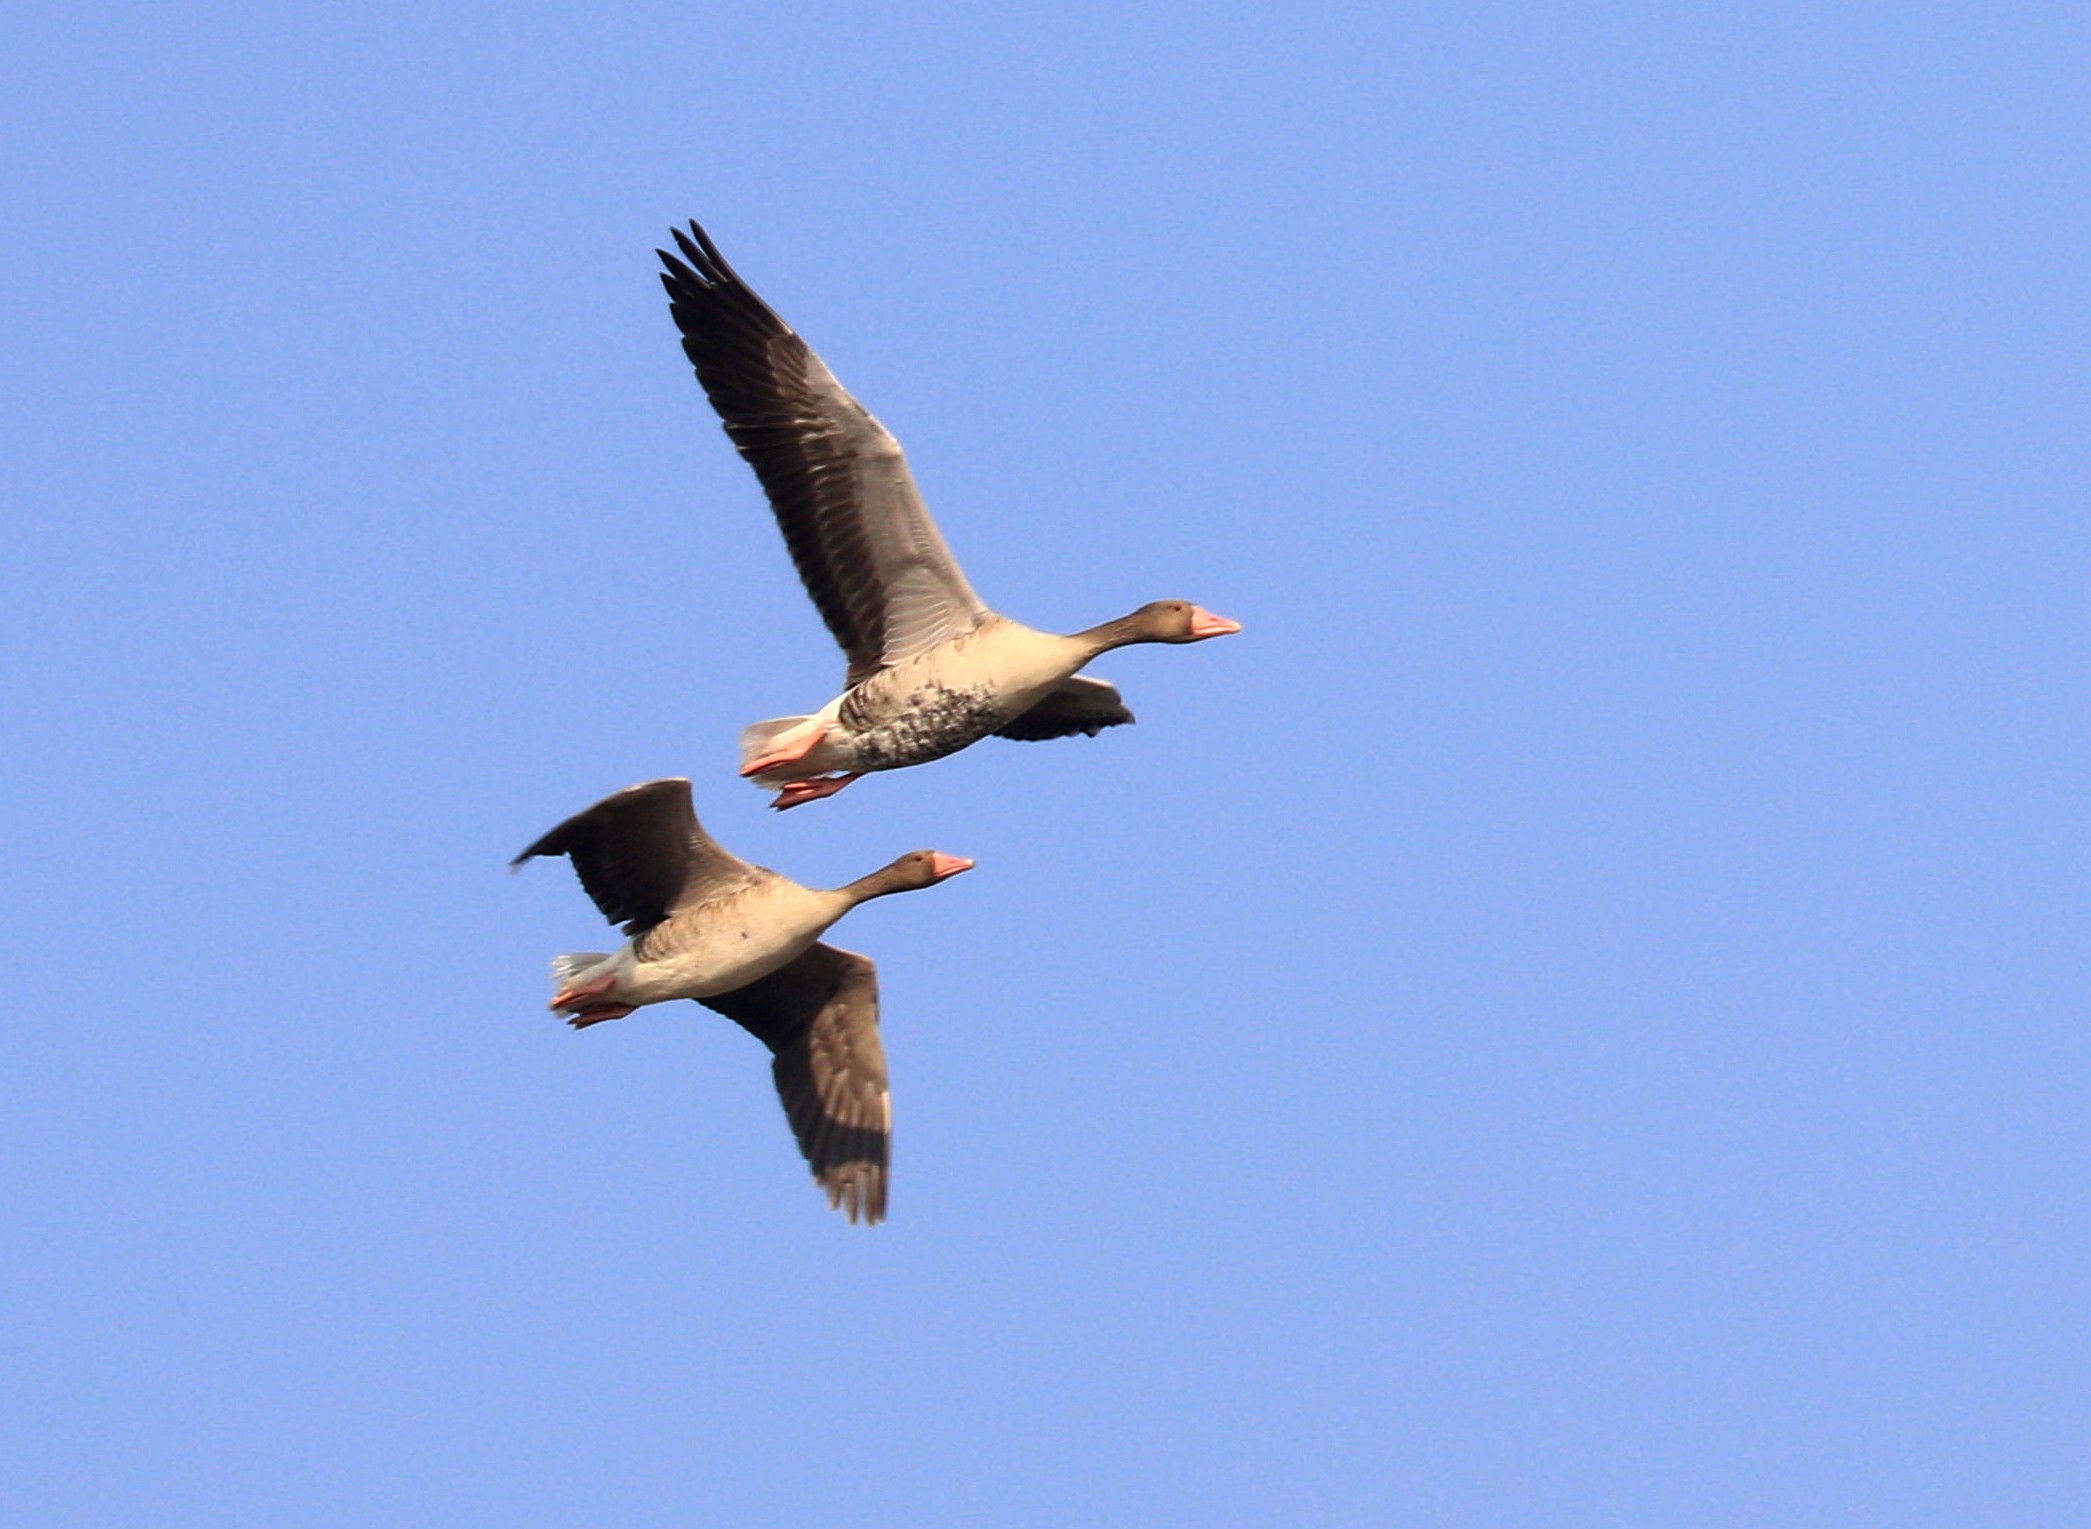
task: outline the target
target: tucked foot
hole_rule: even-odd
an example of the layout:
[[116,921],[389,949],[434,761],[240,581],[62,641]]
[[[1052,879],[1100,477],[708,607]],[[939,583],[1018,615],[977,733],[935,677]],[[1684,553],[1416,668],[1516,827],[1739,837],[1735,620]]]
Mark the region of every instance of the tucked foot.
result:
[[773,740],[774,746],[771,751],[743,765],[740,772],[744,779],[802,761],[834,726],[833,721],[813,720],[783,732]]
[[781,810],[836,794],[861,776],[862,771],[843,775],[791,781],[785,784],[771,804],[774,809]]
[[616,980],[613,973],[590,983],[565,988],[556,994],[547,1007],[555,1011],[571,1009],[579,1011],[588,1008],[587,1000],[599,997],[610,990]]
[[567,1016],[569,1024],[578,1029],[604,1021],[618,1019],[635,1012],[636,1006],[624,1004],[613,1003],[593,1006]]

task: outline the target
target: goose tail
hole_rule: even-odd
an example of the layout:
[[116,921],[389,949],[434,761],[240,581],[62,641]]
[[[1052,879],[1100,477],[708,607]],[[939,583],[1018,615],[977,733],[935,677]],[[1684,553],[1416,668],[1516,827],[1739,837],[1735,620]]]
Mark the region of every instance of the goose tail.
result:
[[552,978],[556,990],[563,992],[586,981],[594,969],[612,961],[613,957],[610,953],[590,952],[560,954],[551,962]]
[[[743,729],[739,736],[740,763],[744,775],[752,764],[776,752],[778,740],[798,729],[809,729],[819,718],[801,715],[769,719],[751,724]],[[758,780],[767,789],[775,789],[768,781]]]

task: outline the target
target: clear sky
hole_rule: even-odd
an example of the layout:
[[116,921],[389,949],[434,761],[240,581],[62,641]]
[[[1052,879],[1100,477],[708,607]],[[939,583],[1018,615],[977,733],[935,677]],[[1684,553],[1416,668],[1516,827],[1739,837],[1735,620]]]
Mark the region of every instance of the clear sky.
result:
[[[30,3],[13,9],[0,68],[3,940],[11,1008],[0,1105],[0,1520],[30,1526],[1745,1526],[2082,1525],[2091,1513],[2086,750],[2091,23],[2081,7],[2026,5],[1138,5],[173,7]],[[1171,596],[1242,619],[1242,637],[1108,659],[1140,723],[1092,741],[988,745],[780,817],[732,773],[740,725],[826,701],[842,666],[677,348],[651,249],[691,215],[896,434],[977,588],[1020,620],[1068,630]],[[545,1012],[548,958],[612,939],[562,863],[502,873],[524,842],[611,789],[681,773],[725,844],[808,882],[837,883],[918,846],[977,857],[974,874],[858,913],[837,937],[879,961],[897,1118],[891,1222],[868,1233],[828,1212],[794,1152],[755,1041],[687,1003],[574,1034]]]

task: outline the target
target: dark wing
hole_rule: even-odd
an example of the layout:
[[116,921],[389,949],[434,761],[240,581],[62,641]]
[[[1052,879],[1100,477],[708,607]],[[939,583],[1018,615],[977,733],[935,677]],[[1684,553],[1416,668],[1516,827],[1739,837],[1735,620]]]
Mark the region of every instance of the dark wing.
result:
[[757,869],[721,848],[702,827],[694,811],[689,779],[669,778],[634,786],[608,797],[549,831],[510,862],[513,870],[533,856],[568,856],[587,894],[610,922],[623,924],[626,935],[642,934],[684,904],[707,901],[758,876]]
[[891,1120],[886,1062],[878,1030],[878,1003],[875,967],[867,957],[817,943],[785,967],[739,990],[698,1000],[749,1030],[774,1052],[773,1078],[797,1142],[832,1206],[841,1207],[851,1222],[879,1223],[886,1210]]
[[1102,680],[1079,675],[1068,678],[1031,708],[997,731],[997,736],[1022,741],[1038,741],[1080,734],[1092,736],[1108,727],[1133,723],[1135,718],[1125,706],[1116,687]]
[[666,269],[662,277],[685,351],[725,429],[762,483],[804,585],[849,661],[849,685],[971,629],[986,613],[927,512],[896,439],[841,386],[816,355],[728,266],[706,234],[693,222],[690,237],[672,230],[684,259],[658,250]]

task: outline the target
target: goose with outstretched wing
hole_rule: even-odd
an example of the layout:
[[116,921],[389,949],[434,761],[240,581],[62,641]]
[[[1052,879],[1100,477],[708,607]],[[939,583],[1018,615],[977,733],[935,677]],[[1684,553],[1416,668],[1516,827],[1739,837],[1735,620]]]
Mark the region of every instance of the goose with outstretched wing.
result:
[[1027,741],[1089,734],[1134,720],[1113,685],[1077,672],[1103,652],[1141,642],[1188,643],[1240,631],[1240,625],[1184,601],[1156,601],[1119,619],[1067,636],[1035,630],[994,612],[976,595],[928,513],[897,440],[843,388],[817,355],[738,276],[696,223],[672,233],[681,255],[659,252],[673,316],[702,387],[766,492],[806,591],[849,660],[844,691],[816,713],[758,722],[741,732],[741,774],[778,793],[772,805],[783,809],[833,794],[864,774],[943,758],[991,734]]
[[553,1008],[578,1029],[629,1015],[642,1005],[692,998],[745,1027],[773,1052],[773,1077],[790,1124],[815,1178],[851,1221],[879,1222],[885,1213],[890,1109],[873,962],[819,941],[822,934],[851,909],[872,898],[929,886],[972,867],[973,861],[932,851],[917,851],[836,890],[810,888],[732,855],[713,840],[695,816],[689,780],[674,777],[627,788],[562,822],[515,857],[513,869],[535,856],[566,856],[600,912],[630,937],[617,953],[569,953],[555,959]]

